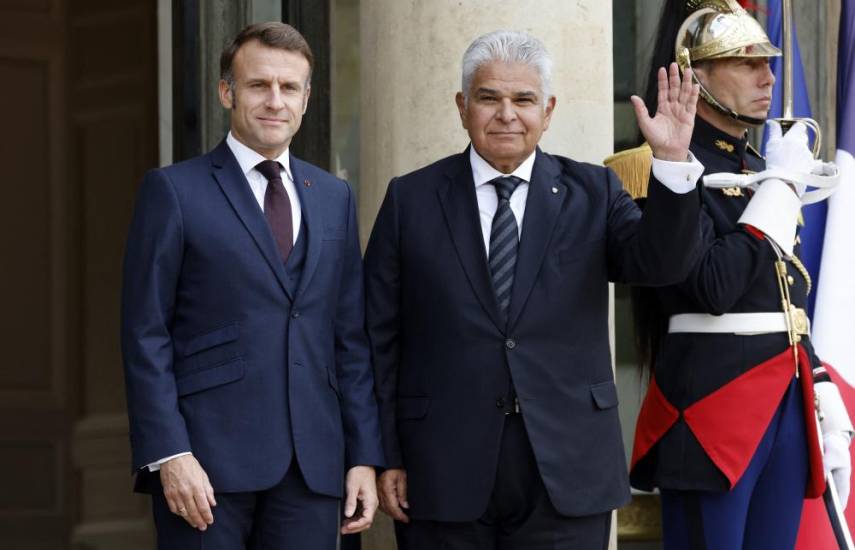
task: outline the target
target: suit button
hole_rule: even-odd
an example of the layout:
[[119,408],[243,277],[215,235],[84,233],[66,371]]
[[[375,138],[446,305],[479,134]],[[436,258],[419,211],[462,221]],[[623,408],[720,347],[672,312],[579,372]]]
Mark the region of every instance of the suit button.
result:
[[497,398],[495,403],[497,408],[504,408],[505,404],[505,403],[504,399],[500,397],[501,398]]
[[517,346],[516,342],[512,339],[508,339],[505,341],[505,345],[508,350],[512,350]]
[[291,317],[292,315],[292,318],[296,319],[300,317],[300,312],[298,311],[293,311]]

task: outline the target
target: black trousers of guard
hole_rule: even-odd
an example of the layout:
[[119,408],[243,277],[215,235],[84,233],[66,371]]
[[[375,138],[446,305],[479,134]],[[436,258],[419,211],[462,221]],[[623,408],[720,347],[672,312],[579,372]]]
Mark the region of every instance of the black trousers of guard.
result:
[[558,513],[551,502],[537,467],[536,461],[520,413],[506,416],[495,483],[486,511],[479,519],[469,522],[449,522],[414,520],[407,524],[395,522],[398,550],[605,550],[608,546],[611,517],[609,512],[583,517],[567,517]]

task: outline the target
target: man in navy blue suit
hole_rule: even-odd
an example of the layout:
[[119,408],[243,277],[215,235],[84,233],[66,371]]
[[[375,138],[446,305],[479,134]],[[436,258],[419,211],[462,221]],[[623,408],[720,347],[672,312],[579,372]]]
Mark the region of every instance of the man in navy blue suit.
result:
[[126,249],[122,309],[122,339],[136,489],[152,494],[159,549],[335,549],[343,495],[343,534],[368,529],[377,506],[374,466],[382,465],[383,457],[364,320],[364,299],[354,195],[346,183],[289,154],[288,146],[298,129],[309,98],[313,54],[302,35],[283,23],[264,23],[246,27],[222,53],[219,98],[231,117],[229,136],[208,154],[147,173],[140,189]]
[[659,73],[660,111],[651,119],[639,99],[636,107],[639,123],[653,149],[654,180],[643,217],[612,171],[542,152],[537,145],[550,120],[556,101],[551,92],[551,60],[541,41],[521,32],[494,32],[476,39],[463,56],[462,87],[455,101],[471,142],[467,150],[391,181],[366,252],[367,318],[388,467],[379,478],[381,508],[396,519],[399,547],[406,550],[599,549],[608,545],[611,510],[629,501],[629,488],[610,358],[608,324],[608,280],[659,285],[682,280],[695,261],[699,241],[699,198],[694,186],[703,168],[688,153],[698,92],[687,71],[681,80],[676,65]]

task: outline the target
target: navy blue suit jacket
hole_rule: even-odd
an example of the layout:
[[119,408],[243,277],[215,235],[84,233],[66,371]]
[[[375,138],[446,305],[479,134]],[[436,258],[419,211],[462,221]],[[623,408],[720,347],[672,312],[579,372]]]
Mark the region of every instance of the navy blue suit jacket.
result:
[[540,472],[553,504],[560,513],[576,517],[610,510],[627,502],[630,496],[609,347],[609,281],[659,285],[682,280],[694,261],[699,238],[697,193],[677,195],[653,181],[644,218],[612,171],[543,153],[538,148],[527,200],[507,325],[502,324],[489,274],[468,150],[391,181],[366,251],[367,318],[386,455],[390,466],[407,468],[410,512],[415,519],[472,521],[484,513],[494,483],[510,375],[521,403],[522,414]]
[[[342,494],[344,467],[383,464],[364,318],[362,272],[353,194],[347,184],[316,167],[291,157],[291,168],[301,202],[306,244],[305,263],[297,281],[286,271],[262,211],[229,147],[223,142],[209,154],[147,173],[140,189],[126,249],[122,303],[122,340],[134,469],[179,452],[192,451],[206,471],[216,492],[254,491],[270,488],[282,479],[294,456],[312,491],[335,496]],[[138,488],[156,491],[157,483],[139,483]],[[154,478],[145,469],[139,471],[140,477]]]

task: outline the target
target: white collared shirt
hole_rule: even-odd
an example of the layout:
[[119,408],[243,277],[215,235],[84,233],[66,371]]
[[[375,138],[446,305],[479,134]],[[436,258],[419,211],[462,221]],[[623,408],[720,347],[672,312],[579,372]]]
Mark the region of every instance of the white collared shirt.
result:
[[[264,210],[264,198],[268,183],[266,178],[255,168],[260,162],[268,159],[239,141],[229,132],[226,139],[226,143],[234,155],[249,185],[252,192],[262,211]],[[276,159],[281,165],[282,180],[291,204],[293,230],[292,234],[294,242],[296,241],[301,223],[301,204],[291,172],[289,149],[287,149]]]
[[480,217],[480,223],[486,251],[489,257],[489,245],[492,222],[498,207],[498,196],[494,185],[488,183],[497,177],[514,175],[524,181],[519,184],[510,197],[510,206],[517,223],[518,238],[521,234],[526,203],[536,152],[532,152],[530,156],[524,161],[510,174],[503,174],[494,168],[477,153],[474,146],[470,146],[470,161],[475,188]]
[[[477,153],[474,146],[470,145],[470,161],[479,211],[482,234],[488,257],[492,221],[498,206],[498,196],[494,186],[488,183],[497,177],[513,175],[523,180],[514,191],[510,199],[510,206],[517,223],[519,237],[521,238],[523,220],[536,152],[532,153],[512,174],[501,174]],[[654,176],[671,191],[678,194],[685,194],[695,190],[697,182],[703,172],[704,168],[690,151],[687,162],[671,162],[652,158],[652,169]]]

